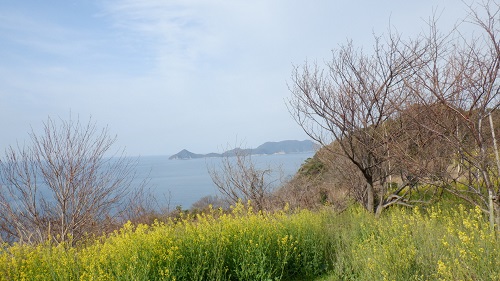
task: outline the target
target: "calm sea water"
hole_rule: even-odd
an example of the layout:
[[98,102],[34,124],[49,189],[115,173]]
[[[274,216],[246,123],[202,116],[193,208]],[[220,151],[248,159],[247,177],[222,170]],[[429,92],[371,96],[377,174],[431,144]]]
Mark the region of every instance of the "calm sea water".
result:
[[[208,167],[220,167],[221,158],[208,158],[184,160],[168,160],[168,156],[144,156],[139,159],[139,163],[137,167],[137,180],[149,178],[149,185],[156,199],[162,207],[168,207],[172,209],[179,205],[184,208],[188,208],[195,202],[201,198],[208,195],[219,195],[217,189],[213,183],[208,172]],[[308,153],[265,155],[253,155],[251,158],[257,167],[264,168],[269,167],[276,172],[280,166],[283,172],[284,180],[294,175],[304,161],[308,158],[313,156],[312,152]],[[278,178],[278,172],[272,176]]]

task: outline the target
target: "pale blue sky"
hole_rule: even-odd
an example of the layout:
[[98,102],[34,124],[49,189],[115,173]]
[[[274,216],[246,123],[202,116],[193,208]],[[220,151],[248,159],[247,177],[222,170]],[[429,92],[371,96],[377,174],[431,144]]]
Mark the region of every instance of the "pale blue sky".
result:
[[292,66],[308,60],[321,62],[331,57],[331,50],[350,39],[357,45],[369,50],[373,35],[385,32],[390,24],[408,37],[426,28],[424,21],[436,10],[441,14],[440,26],[448,30],[466,11],[460,1],[432,0],[409,1],[395,0],[365,1],[307,0],[116,0],[1,0],[0,5],[0,150],[25,139],[31,126],[37,131],[47,116],[66,118],[71,114],[86,121],[90,115],[101,126],[108,125],[111,133],[118,135],[117,148],[125,147],[128,155],[168,155],[185,148],[197,153],[218,152],[228,145],[242,142],[248,147],[254,147],[264,142],[291,139],[308,139],[289,114],[284,101],[290,96],[288,88]]

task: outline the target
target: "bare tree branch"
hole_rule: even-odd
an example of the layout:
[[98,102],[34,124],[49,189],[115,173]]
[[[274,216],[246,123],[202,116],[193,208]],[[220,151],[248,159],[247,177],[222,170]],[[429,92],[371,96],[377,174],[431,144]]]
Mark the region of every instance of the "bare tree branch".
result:
[[213,182],[224,197],[228,200],[230,204],[236,204],[239,200],[246,201],[250,200],[257,210],[262,210],[266,208],[266,204],[274,185],[278,179],[273,179],[273,171],[271,168],[259,169],[252,160],[250,154],[246,151],[238,148],[230,151],[234,151],[234,155],[228,154],[222,157],[220,167],[213,166],[208,168],[208,170]]
[[133,160],[125,157],[123,153],[106,155],[117,138],[109,135],[108,128],[99,129],[91,120],[86,124],[81,124],[79,120],[57,121],[50,118],[44,123],[44,132],[38,136],[32,129],[30,136],[30,143],[7,148],[5,156],[0,162],[0,234],[7,241],[18,240],[22,241],[41,242],[51,239],[58,242],[68,241],[77,242],[87,234],[100,232],[106,229],[106,224],[112,223],[121,213],[123,208],[128,208],[124,200],[129,193],[134,174],[135,164]]

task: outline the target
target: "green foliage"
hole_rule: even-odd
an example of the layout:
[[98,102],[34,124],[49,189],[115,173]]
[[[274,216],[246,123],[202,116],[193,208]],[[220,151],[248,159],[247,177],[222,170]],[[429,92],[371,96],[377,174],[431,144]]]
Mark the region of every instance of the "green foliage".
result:
[[120,230],[86,245],[75,247],[64,244],[47,243],[34,246],[24,244],[4,245],[0,250],[0,280],[312,280],[322,275],[321,280],[500,280],[500,244],[480,209],[448,204],[409,209],[392,208],[378,219],[358,206],[354,206],[341,213],[334,213],[326,209],[314,212],[304,210],[293,212],[286,209],[275,213],[255,212],[248,205],[238,204],[228,213],[211,209],[206,213],[193,216],[181,214],[178,219],[146,225],[125,224]]
[[320,175],[324,172],[326,168],[325,164],[318,159],[318,157],[314,157],[310,158],[307,158],[303,164],[301,166],[299,170],[299,174],[306,176],[313,176]]
[[254,212],[251,207],[240,204],[235,205],[230,214],[211,209],[208,213],[182,217],[166,222],[156,222],[152,225],[134,225],[129,222],[120,229],[92,244],[78,248],[55,246],[49,243],[38,246],[19,245],[5,246],[0,253],[0,280],[285,280],[322,274],[328,270],[329,237],[325,226],[330,215],[308,211],[290,212],[286,210],[274,213]]
[[332,259],[334,269],[329,275],[319,280],[500,280],[500,244],[494,233],[490,229],[487,221],[479,208],[467,208],[462,205],[456,205],[452,208],[443,209],[438,206],[432,206],[424,210],[420,208],[406,209],[393,208],[379,219],[374,218],[357,208],[352,209],[338,217],[336,222],[343,221],[344,226],[338,225],[334,228],[340,232],[337,240],[340,246],[332,247],[337,250],[336,258]]

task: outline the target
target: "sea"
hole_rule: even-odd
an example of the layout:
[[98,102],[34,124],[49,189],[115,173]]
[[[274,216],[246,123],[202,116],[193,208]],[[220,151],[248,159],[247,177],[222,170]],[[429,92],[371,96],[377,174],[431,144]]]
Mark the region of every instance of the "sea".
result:
[[[141,156],[138,160],[138,164],[136,168],[136,183],[146,181],[152,195],[160,208],[172,210],[179,206],[183,209],[189,209],[191,205],[203,197],[210,195],[221,196],[212,180],[209,173],[209,169],[220,170],[222,158],[203,158],[183,160],[169,160],[167,156]],[[251,160],[257,168],[264,169],[270,168],[273,171],[270,180],[275,182],[275,189],[280,183],[290,179],[298,170],[304,161],[314,155],[313,151],[306,153],[262,155],[252,155]]]

